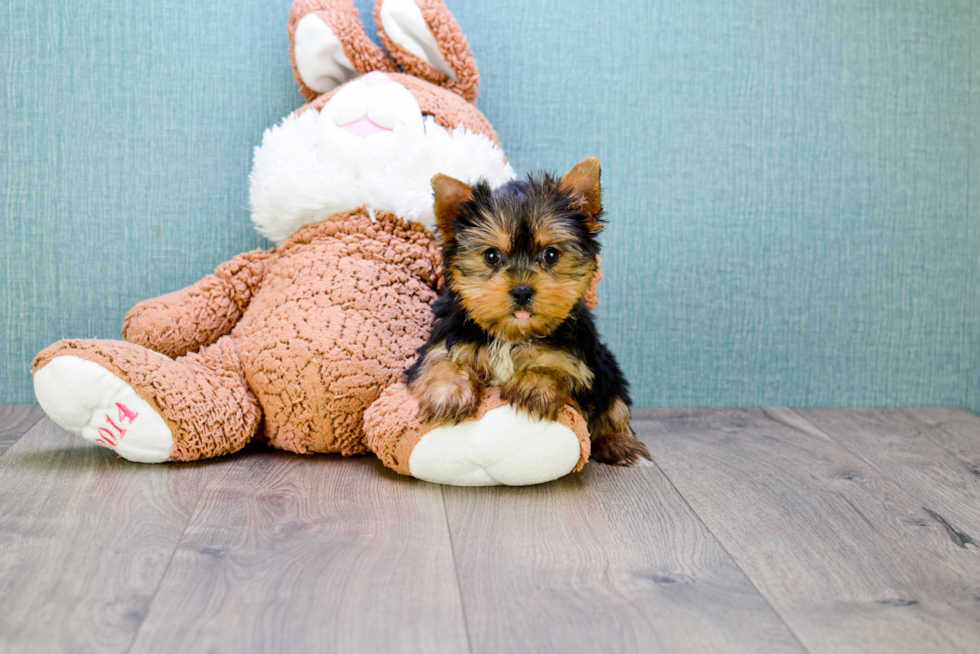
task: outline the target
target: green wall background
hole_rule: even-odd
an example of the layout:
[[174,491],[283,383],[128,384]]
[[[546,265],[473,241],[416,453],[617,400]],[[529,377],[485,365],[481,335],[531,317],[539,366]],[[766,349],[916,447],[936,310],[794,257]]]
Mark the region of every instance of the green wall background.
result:
[[[476,52],[482,75],[480,107],[495,126],[516,169],[564,169],[590,154],[603,161],[608,227],[600,326],[633,382],[637,403],[652,405],[865,405],[952,404],[980,410],[980,5],[970,0],[807,1],[707,0],[700,2],[559,0],[476,2],[448,0]],[[33,401],[28,367],[35,352],[61,337],[117,337],[125,311],[137,301],[190,284],[238,252],[265,244],[250,228],[246,206],[251,151],[264,129],[301,104],[288,64],[287,1],[90,0],[57,6],[30,0],[7,0],[0,9],[0,71],[0,230],[0,401]]]

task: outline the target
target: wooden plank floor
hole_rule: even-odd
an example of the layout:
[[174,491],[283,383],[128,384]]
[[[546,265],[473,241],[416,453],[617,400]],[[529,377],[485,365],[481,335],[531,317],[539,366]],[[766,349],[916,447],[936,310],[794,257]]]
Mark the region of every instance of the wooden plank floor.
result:
[[335,652],[975,652],[980,643],[980,417],[961,409],[640,409],[633,424],[654,455],[653,467],[621,470],[589,463],[584,472],[539,487],[466,489],[442,487],[396,476],[371,458],[302,457],[256,447],[216,461],[174,465],[133,465],[60,430],[32,405],[0,405],[0,652],[318,651]]

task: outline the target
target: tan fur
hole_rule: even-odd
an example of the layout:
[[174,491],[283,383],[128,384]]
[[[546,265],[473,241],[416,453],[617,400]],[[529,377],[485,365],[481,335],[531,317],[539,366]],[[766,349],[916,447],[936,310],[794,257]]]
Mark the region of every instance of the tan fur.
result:
[[568,352],[544,346],[538,343],[520,344],[512,350],[514,374],[501,384],[502,396],[516,406],[539,418],[552,419],[561,406],[567,404],[577,406],[571,396],[575,391],[591,387],[594,375],[583,362]]
[[480,380],[487,384],[493,376],[491,356],[488,348],[479,346],[471,343],[461,343],[454,346],[450,354],[452,360],[458,363],[469,367],[474,370]]
[[631,431],[600,435],[593,438],[591,455],[594,460],[601,463],[626,466],[641,465],[652,460],[645,445],[637,439]]
[[485,250],[489,248],[496,248],[505,253],[509,250],[512,236],[508,230],[493,216],[481,216],[483,222],[468,229],[466,241],[460,245],[461,251],[457,259],[457,264],[464,268],[469,275],[477,275],[487,270],[483,257]]
[[429,349],[424,360],[420,373],[409,387],[418,400],[420,418],[424,421],[435,425],[446,424],[455,424],[471,417],[475,412],[480,401],[483,386],[476,371],[469,362],[461,363],[453,359],[443,343]]
[[502,274],[496,274],[488,280],[479,277],[467,276],[459,269],[454,269],[452,273],[453,287],[460,295],[463,304],[468,314],[485,331],[507,340],[522,340],[526,335],[519,329],[514,329],[515,320],[512,315],[513,308],[509,294],[514,285]]
[[622,400],[617,398],[613,401],[605,412],[595,417],[590,421],[590,425],[594,431],[596,436],[613,433],[622,432],[631,432],[630,425],[630,410]]
[[[470,267],[484,266],[481,253],[478,261],[475,254],[472,261],[452,270],[453,287],[459,293],[466,311],[482,329],[499,338],[516,342],[532,337],[542,337],[547,335],[566,319],[575,305],[590,288],[595,267],[591,262],[584,264],[584,269],[572,270],[572,264],[560,261],[551,275],[540,272],[514,279],[501,271],[488,278],[467,274]],[[530,308],[533,316],[528,320],[517,320],[513,315],[513,305],[510,292],[518,283],[526,283],[536,292]]]
[[[557,264],[546,272],[536,266],[521,276],[489,268],[483,258],[488,248],[496,248],[506,257],[510,256],[512,235],[506,226],[506,218],[499,216],[485,216],[482,222],[467,230],[465,239],[461,240],[452,273],[453,288],[459,293],[466,311],[482,329],[499,338],[512,341],[545,336],[566,319],[575,305],[591,288],[597,269],[596,261],[582,258],[573,247],[561,248],[562,244],[573,240],[573,234],[546,216],[540,216],[536,221],[535,239],[539,247],[557,246],[562,254]],[[519,284],[528,284],[535,293],[531,307],[532,319],[520,321],[513,317],[513,304],[509,292]],[[459,206],[447,201],[446,207]],[[447,182],[440,180],[440,186],[448,186]]]
[[431,180],[434,196],[434,203],[433,208],[436,221],[445,241],[453,241],[453,235],[452,221],[458,214],[462,204],[472,199],[472,188],[466,184],[447,175],[437,174]]
[[590,261],[584,270],[563,274],[561,268],[564,264],[560,260],[552,275],[540,274],[535,275],[530,285],[536,291],[531,308],[533,316],[531,321],[533,327],[536,333],[549,333],[568,317],[575,305],[588,289],[591,282],[593,265]]
[[575,166],[561,178],[561,186],[567,189],[574,195],[581,198],[583,210],[592,217],[590,228],[594,231],[598,231],[602,228],[597,219],[601,207],[600,164],[596,158],[591,157],[584,160]]
[[575,405],[569,394],[567,381],[558,371],[541,369],[536,371],[527,370],[517,371],[501,386],[501,396],[511,404],[535,417],[546,420],[554,420],[563,406],[567,404]]
[[564,377],[569,390],[574,391],[591,387],[594,376],[591,370],[579,359],[566,351],[550,348],[546,349],[539,345],[517,346],[512,354],[515,370],[532,372],[547,371]]
[[545,220],[539,220],[537,228],[535,231],[535,239],[538,247],[542,249],[548,246],[554,246],[575,241],[575,234],[569,229],[565,225]]
[[495,386],[499,386],[506,382],[514,373],[514,366],[513,355],[514,343],[505,339],[496,338],[487,349],[489,354],[488,357],[490,364],[491,379],[490,383]]
[[621,399],[617,398],[609,406],[605,412],[592,418],[589,422],[590,433],[593,439],[592,458],[600,462],[615,465],[633,465],[651,458],[646,446],[637,439],[630,426],[630,409]]
[[420,371],[409,388],[419,402],[421,419],[436,424],[455,424],[471,416],[485,386],[499,386],[503,397],[517,407],[538,418],[553,419],[564,404],[576,405],[570,394],[578,390],[588,388],[593,380],[593,373],[583,362],[568,352],[531,342],[517,343],[497,338],[489,347],[468,343],[456,345],[451,352],[441,343],[430,347],[426,353]]

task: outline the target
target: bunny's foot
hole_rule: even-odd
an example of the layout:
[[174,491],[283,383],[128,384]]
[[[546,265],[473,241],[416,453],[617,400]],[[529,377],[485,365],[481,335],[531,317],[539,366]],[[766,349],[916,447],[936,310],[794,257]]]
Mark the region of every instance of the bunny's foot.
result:
[[437,483],[462,486],[529,485],[547,482],[581,469],[589,455],[590,443],[585,420],[569,406],[564,407],[555,421],[539,420],[516,410],[501,399],[496,388],[487,388],[474,418],[454,425],[436,427],[418,421],[418,402],[402,383],[387,389],[365,414],[365,429],[369,446],[387,466],[402,474]]
[[97,363],[74,356],[60,356],[53,359],[36,373],[34,379],[35,394],[43,410],[61,427],[89,441],[111,449],[129,461],[149,463],[165,462],[170,458],[173,444],[172,434],[164,419],[128,384]]
[[123,341],[77,340],[60,341],[42,351],[34,360],[35,393],[42,408],[53,420],[67,430],[114,451],[127,460],[138,462],[191,461],[218,456],[239,450],[255,435],[261,419],[261,411],[242,374],[238,351],[230,337],[225,336],[193,353],[174,359],[135,344]]

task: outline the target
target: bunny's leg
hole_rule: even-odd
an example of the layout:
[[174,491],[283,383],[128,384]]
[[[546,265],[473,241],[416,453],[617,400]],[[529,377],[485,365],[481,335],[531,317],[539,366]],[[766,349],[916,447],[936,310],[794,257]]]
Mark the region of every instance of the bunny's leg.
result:
[[42,351],[34,361],[35,394],[42,408],[60,426],[91,441],[113,450],[125,459],[138,462],[189,461],[227,454],[243,447],[257,432],[261,417],[259,405],[245,382],[237,349],[232,338],[227,336],[195,353],[173,359],[138,345],[121,341],[61,341]]
[[384,464],[401,474],[437,483],[462,486],[529,485],[551,481],[582,468],[590,454],[590,442],[585,420],[570,406],[564,406],[555,421],[539,420],[517,410],[501,399],[497,388],[487,388],[473,418],[454,425],[435,427],[420,421],[418,401],[402,382],[385,390],[379,399],[366,410],[364,425],[368,445]]

